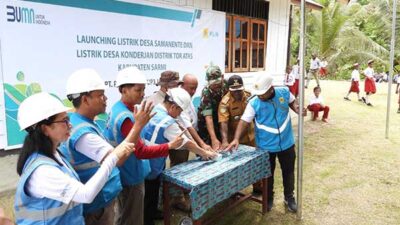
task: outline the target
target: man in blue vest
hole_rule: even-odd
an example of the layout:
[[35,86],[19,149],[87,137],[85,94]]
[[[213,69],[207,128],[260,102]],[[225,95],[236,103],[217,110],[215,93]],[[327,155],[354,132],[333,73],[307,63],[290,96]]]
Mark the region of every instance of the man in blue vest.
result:
[[[154,109],[155,115],[144,128],[142,134],[147,144],[150,145],[167,143],[175,138],[176,136],[183,135],[183,144],[176,149],[186,149],[194,153],[199,155],[204,159],[211,159],[217,156],[217,154],[213,152],[205,150],[200,147],[192,140],[188,138],[190,134],[186,134],[187,130],[182,130],[176,120],[184,110],[185,110],[189,107],[191,99],[189,94],[181,88],[174,88],[168,90],[167,94],[163,103],[156,105]],[[160,177],[165,167],[166,157],[159,157],[161,158],[152,159],[150,160],[151,173],[146,177],[145,186],[145,215],[144,220],[146,225],[153,225],[157,211],[159,187],[160,187]]]
[[[228,147],[228,149],[236,149],[243,132],[245,131],[253,120],[255,121],[255,133],[257,150],[268,151],[270,155],[271,172],[272,176],[268,178],[268,210],[271,210],[273,206],[273,190],[275,163],[277,157],[279,161],[282,171],[284,191],[284,201],[287,206],[289,211],[294,212],[298,211],[294,196],[294,177],[295,153],[295,144],[290,117],[289,108],[298,114],[299,108],[294,96],[291,94],[286,86],[276,87],[272,86],[273,80],[271,76],[266,74],[261,74],[255,78],[252,94],[258,97],[253,97],[248,103],[239,123],[233,140]],[[303,110],[303,115],[305,114],[305,110]]]
[[[68,78],[67,85],[67,97],[72,103],[76,112],[69,114],[70,122],[73,127],[70,137],[63,145],[61,150],[64,155],[69,161],[77,172],[82,183],[86,183],[96,172],[105,158],[114,148],[104,138],[100,129],[94,121],[95,117],[100,114],[105,112],[107,98],[104,93],[105,87],[104,82],[94,69],[82,69],[75,72]],[[84,205],[84,210],[85,224],[89,225],[94,224],[99,225],[110,225],[114,224],[114,200],[122,189],[121,184],[120,177],[118,169],[114,168],[110,175],[106,184],[91,204]],[[137,121],[122,144],[127,143],[136,143],[141,130],[150,118],[150,112],[153,108],[148,106],[143,106],[141,110],[135,115]],[[122,165],[129,156],[127,155],[118,161],[117,165]]]
[[[118,207],[116,224],[119,225],[133,224],[138,225],[143,225],[144,199],[144,182],[145,178],[150,172],[149,158],[167,157],[169,153],[169,149],[179,147],[182,143],[183,138],[177,137],[171,142],[159,145],[149,146],[144,145],[143,141],[139,138],[135,145],[136,153],[130,155],[123,165],[119,167],[122,186],[123,188],[118,197]],[[109,142],[114,146],[120,143],[124,140],[135,123],[134,112],[134,108],[143,101],[145,86],[147,82],[145,75],[136,67],[127,67],[119,72],[116,78],[117,86],[122,98],[114,104],[111,110],[104,133]]]

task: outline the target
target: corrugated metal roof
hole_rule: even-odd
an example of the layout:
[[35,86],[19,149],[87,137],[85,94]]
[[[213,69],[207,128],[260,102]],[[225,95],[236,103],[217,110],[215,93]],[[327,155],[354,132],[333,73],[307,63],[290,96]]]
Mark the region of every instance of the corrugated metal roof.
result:
[[[312,0],[306,0],[306,5],[307,7],[312,9],[319,10],[323,9],[323,6],[320,4]],[[301,0],[291,0],[291,3],[296,5],[300,5]]]

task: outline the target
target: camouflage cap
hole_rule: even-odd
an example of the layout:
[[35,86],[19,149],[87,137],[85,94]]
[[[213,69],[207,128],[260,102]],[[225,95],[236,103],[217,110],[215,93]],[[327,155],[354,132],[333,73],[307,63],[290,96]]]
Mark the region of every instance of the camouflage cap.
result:
[[208,67],[208,69],[206,71],[206,80],[207,80],[209,84],[222,80],[222,75],[221,71],[219,67],[215,65]]
[[169,70],[161,73],[161,76],[157,85],[167,85],[173,83],[177,83],[178,85],[182,83],[184,83],[180,80],[179,79],[179,73],[175,71],[169,71]]

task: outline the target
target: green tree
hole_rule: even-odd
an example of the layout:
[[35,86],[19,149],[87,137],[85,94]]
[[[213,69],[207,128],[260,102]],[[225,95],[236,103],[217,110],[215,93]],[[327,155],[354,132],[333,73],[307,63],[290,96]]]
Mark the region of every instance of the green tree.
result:
[[[321,57],[326,57],[329,63],[328,68],[332,76],[339,72],[339,78],[348,78],[344,76],[349,74],[348,70],[354,62],[364,63],[370,59],[374,59],[381,68],[380,70],[387,70],[389,54],[391,29],[391,2],[382,0],[359,1],[355,3],[344,5],[338,3],[334,0],[319,0],[318,2],[325,7],[320,11],[314,11],[308,10],[306,16],[306,41],[307,63],[311,53],[315,52]],[[297,7],[293,12],[293,21],[291,43],[292,56],[296,58],[298,51],[299,32],[295,32],[299,27],[299,10]],[[396,55],[400,55],[399,51]]]

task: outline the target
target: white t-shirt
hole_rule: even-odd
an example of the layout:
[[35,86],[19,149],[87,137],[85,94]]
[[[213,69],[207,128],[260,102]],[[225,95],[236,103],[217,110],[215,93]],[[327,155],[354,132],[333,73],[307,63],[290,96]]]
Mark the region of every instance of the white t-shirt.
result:
[[[112,153],[106,158],[98,171],[84,184],[64,172],[55,166],[45,165],[40,166],[33,171],[26,185],[26,190],[30,196],[38,198],[44,198],[44,197],[68,204],[72,201],[79,203],[91,203],[107,181],[112,170],[115,166],[118,159],[116,155]],[[65,164],[58,153],[57,151],[54,155],[57,160],[63,164],[63,166],[70,170]]]
[[180,114],[182,115],[180,116],[184,124],[185,128],[188,128],[193,127],[196,131],[197,129],[197,124],[198,120],[196,111],[194,106],[192,102],[191,102],[190,106],[184,111]]
[[314,95],[310,96],[309,103],[309,105],[318,104],[323,104],[324,101],[322,96],[320,94],[319,97],[317,97],[313,94]]
[[[256,112],[255,111],[251,104],[247,104],[247,105],[243,114],[241,118],[241,120],[242,120],[248,123],[251,123],[255,117]],[[296,100],[295,99],[294,95],[291,93],[290,92],[289,103],[291,103]]]
[[93,160],[99,163],[101,162],[101,161],[113,148],[107,141],[98,135],[93,133],[86,133],[78,140],[75,146],[75,149],[79,152],[83,154]]
[[364,71],[365,76],[367,76],[369,78],[373,78],[374,73],[375,75],[373,68],[369,67],[367,67]]
[[313,59],[315,60],[311,59],[310,64],[310,69],[319,69],[320,67],[320,60],[317,58]]
[[354,81],[359,81],[360,79],[360,74],[358,70],[356,69],[352,71],[351,75],[351,79]]

